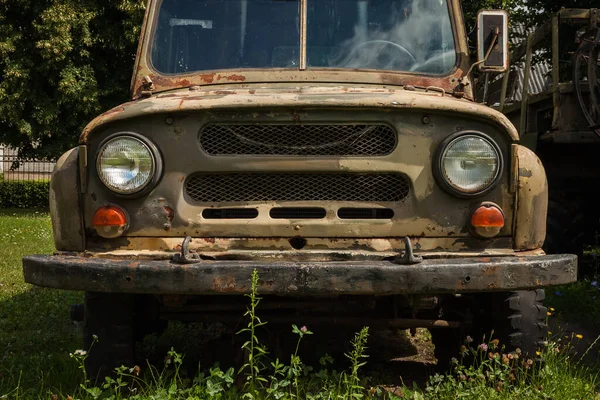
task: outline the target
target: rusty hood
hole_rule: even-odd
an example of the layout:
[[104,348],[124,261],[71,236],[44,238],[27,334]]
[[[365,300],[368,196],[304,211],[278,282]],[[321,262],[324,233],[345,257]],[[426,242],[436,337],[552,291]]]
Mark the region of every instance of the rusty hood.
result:
[[509,136],[512,141],[518,141],[518,133],[510,121],[502,114],[486,106],[464,99],[458,99],[440,90],[419,89],[411,86],[401,87],[363,86],[332,86],[320,85],[293,86],[282,84],[269,85],[237,85],[213,87],[201,87],[195,86],[154,95],[120,105],[98,116],[87,125],[80,136],[80,144],[86,144],[89,136],[106,125],[132,118],[162,114],[173,114],[191,111],[264,108],[272,109],[291,108],[365,108],[398,109],[444,113],[461,114],[471,119],[479,119],[495,125]]

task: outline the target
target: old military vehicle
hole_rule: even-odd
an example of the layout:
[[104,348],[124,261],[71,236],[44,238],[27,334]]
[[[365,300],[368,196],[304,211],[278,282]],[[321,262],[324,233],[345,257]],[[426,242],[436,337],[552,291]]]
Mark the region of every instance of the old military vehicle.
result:
[[503,114],[473,101],[471,69],[504,70],[507,64],[506,14],[494,11],[479,14],[479,62],[470,62],[459,0],[149,0],[131,87],[132,100],[97,117],[82,132],[79,146],[66,153],[58,163],[51,182],[51,212],[57,253],[24,257],[25,281],[41,286],[85,291],[84,344],[89,347],[94,334],[100,338],[86,362],[92,374],[134,361],[134,340],[161,320],[230,320],[241,318],[253,270],[258,270],[264,320],[286,322],[310,317],[335,324],[431,328],[439,359],[445,362],[464,336],[492,328],[507,346],[533,353],[545,336],[544,286],[575,281],[577,258],[573,255],[545,255],[541,249],[545,235],[547,187],[544,169],[534,153],[520,144],[516,129]]

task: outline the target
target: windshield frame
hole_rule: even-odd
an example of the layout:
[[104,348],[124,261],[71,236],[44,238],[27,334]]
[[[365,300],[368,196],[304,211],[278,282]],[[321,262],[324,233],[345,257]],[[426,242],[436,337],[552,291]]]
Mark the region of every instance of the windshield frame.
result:
[[[157,28],[158,16],[163,0],[148,0],[148,6],[141,34],[137,60],[131,89],[133,99],[140,97],[144,86],[144,77],[148,77],[152,80],[154,88],[153,92],[165,91],[188,86],[197,86],[231,83],[303,82],[346,83],[366,84],[411,85],[427,88],[432,86],[449,91],[456,85],[456,81],[468,67],[469,60],[466,33],[462,19],[462,12],[459,0],[447,0],[447,4],[456,57],[454,65],[448,72],[440,74],[394,70],[356,68],[309,67],[304,65],[294,68],[238,68],[211,70],[205,70],[173,74],[160,72],[152,64],[152,53],[154,36]],[[300,36],[301,61],[306,61],[306,34]],[[315,0],[296,0],[301,4]],[[305,26],[300,29],[305,32]],[[302,7],[300,14],[302,20]]]

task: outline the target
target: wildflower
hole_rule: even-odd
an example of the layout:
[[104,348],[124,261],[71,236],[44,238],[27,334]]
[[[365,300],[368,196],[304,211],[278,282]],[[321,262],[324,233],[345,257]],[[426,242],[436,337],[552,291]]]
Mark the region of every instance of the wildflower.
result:
[[547,316],[551,316],[552,314],[552,313],[548,311],[547,314]]
[[550,331],[547,332],[549,333],[547,334],[552,335],[552,332]]
[[59,399],[57,394],[52,394],[51,399],[52,400],[57,400]]
[[583,339],[583,335],[579,334],[577,334],[574,336],[578,339]]
[[511,353],[510,352],[507,356],[508,359],[511,360],[515,358],[513,354]]
[[98,336],[95,334],[93,334],[92,337],[94,341],[98,341]]
[[591,284],[591,286],[596,287],[598,286],[598,282],[596,281],[592,281]]
[[84,356],[88,353],[84,350],[76,350],[74,353],[74,355],[79,356]]
[[561,295],[562,297],[562,293],[559,291],[555,291],[555,293],[554,291],[555,295],[560,297]]
[[461,374],[459,378],[460,378],[461,381],[464,381],[468,378],[463,374]]
[[536,355],[540,356],[541,354],[541,352],[540,351],[536,351]]
[[551,307],[549,308],[551,312],[554,312],[555,310],[555,308]]
[[452,356],[451,361],[453,364],[457,364],[458,362],[458,361],[454,356],[453,358]]
[[479,349],[485,352],[488,350],[488,345],[484,343],[483,343],[478,346]]
[[491,352],[489,352],[488,357],[489,359],[493,359],[494,358],[494,354]]
[[515,351],[515,352],[517,355],[521,355],[522,352],[520,348],[517,348]]
[[303,326],[299,329],[304,333],[306,333],[308,330],[306,326]]
[[516,378],[514,374],[512,373],[510,373],[508,377],[510,381],[514,381]]
[[507,355],[505,354],[503,354],[502,359],[502,363],[506,365],[508,365],[510,361]]
[[474,341],[472,337],[468,335],[467,337],[466,335],[466,339],[465,339],[467,343],[472,343]]
[[499,344],[499,340],[497,339],[495,339],[490,342],[491,346],[492,344],[492,349],[493,349],[497,348]]
[[465,345],[461,345],[460,352],[463,354],[467,352],[467,347]]

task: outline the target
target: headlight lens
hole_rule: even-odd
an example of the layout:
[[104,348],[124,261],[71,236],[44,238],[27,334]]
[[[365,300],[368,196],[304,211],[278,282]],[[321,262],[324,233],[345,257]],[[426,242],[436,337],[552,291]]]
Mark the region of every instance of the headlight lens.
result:
[[483,191],[489,187],[494,183],[500,172],[501,164],[501,157],[497,148],[491,141],[484,137],[476,135],[463,135],[451,141],[444,150],[440,161],[441,173],[446,182],[454,189],[466,194],[477,194]]
[[144,142],[139,139],[129,136],[120,136],[109,140],[101,147],[97,160],[97,168],[100,179],[110,190],[122,194],[132,194],[140,191],[152,181],[155,173],[155,160],[151,150]]

